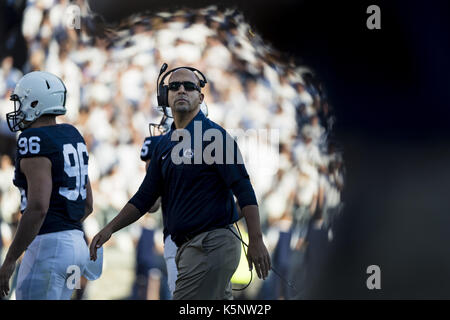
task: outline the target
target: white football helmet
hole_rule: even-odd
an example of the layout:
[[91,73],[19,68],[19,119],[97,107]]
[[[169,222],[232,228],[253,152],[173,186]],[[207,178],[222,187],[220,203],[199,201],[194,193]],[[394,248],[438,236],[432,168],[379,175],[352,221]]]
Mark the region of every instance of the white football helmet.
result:
[[40,117],[45,114],[62,115],[66,113],[65,103],[67,90],[61,79],[51,73],[39,71],[35,71],[27,74],[22,77],[17,84],[13,93],[9,99],[14,102],[14,111],[6,114],[8,125],[12,132],[16,132],[20,130],[24,130]]
[[208,118],[208,108],[205,102],[203,101],[200,106],[200,110],[202,111],[206,118],[207,116]]
[[[171,126],[173,122],[174,121],[172,117],[169,117],[165,115],[162,116],[160,123],[150,123],[149,126],[150,136],[156,136],[167,133],[170,129]],[[167,110],[171,110],[168,107]]]

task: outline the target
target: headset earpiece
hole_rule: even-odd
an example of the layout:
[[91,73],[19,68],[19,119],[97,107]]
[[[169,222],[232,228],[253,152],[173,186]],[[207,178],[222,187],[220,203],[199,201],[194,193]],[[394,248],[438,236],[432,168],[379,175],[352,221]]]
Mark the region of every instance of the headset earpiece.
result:
[[158,105],[164,107],[168,107],[168,86],[166,85],[161,85],[159,91],[160,91],[160,95],[158,97]]

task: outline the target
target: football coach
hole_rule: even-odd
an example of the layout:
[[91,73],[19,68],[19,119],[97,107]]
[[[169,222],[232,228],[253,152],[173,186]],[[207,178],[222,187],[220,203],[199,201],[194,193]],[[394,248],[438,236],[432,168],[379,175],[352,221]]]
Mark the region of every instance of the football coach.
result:
[[[240,258],[241,244],[233,225],[239,218],[233,194],[236,198],[247,225],[249,237],[247,257],[250,270],[254,266],[259,278],[265,279],[271,267],[270,256],[263,242],[257,200],[247,172],[236,143],[222,127],[205,117],[199,108],[205,96],[200,91],[207,81],[201,72],[196,69],[188,67],[180,67],[168,71],[159,84],[158,97],[159,104],[165,100],[165,105],[171,108],[174,120],[170,131],[165,134],[154,150],[149,168],[139,189],[114,219],[105,226],[94,238],[90,246],[91,259],[96,260],[96,252],[111,236],[115,232],[133,223],[148,211],[157,199],[161,196],[162,208],[166,213],[168,231],[178,248],[176,259],[178,270],[178,277],[173,299],[205,300],[210,299],[233,299],[230,280],[238,266]],[[164,79],[171,73],[168,84],[164,86]],[[195,72],[200,73],[204,80],[199,78]]]

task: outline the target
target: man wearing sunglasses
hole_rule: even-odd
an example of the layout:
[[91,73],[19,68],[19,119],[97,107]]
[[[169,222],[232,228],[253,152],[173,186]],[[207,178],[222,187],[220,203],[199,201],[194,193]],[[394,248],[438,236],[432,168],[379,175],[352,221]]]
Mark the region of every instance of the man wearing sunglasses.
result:
[[188,81],[174,81],[169,83],[169,90],[172,91],[178,91],[181,86],[183,86],[186,91],[191,91],[195,90],[199,92],[201,92],[200,87],[196,84],[192,82]]
[[[180,68],[172,73],[168,86],[168,104],[174,119],[171,129],[161,140],[156,147],[145,178],[137,192],[114,219],[94,237],[91,246],[91,258],[96,260],[96,252],[111,236],[115,232],[137,220],[148,211],[158,197],[162,197],[162,207],[166,214],[168,231],[178,248],[176,259],[178,270],[178,277],[173,299],[194,299],[198,300],[215,299],[232,299],[230,280],[239,263],[240,255],[240,242],[234,234],[233,223],[240,219],[233,197],[235,195],[247,224],[249,236],[248,252],[247,256],[250,269],[255,266],[258,277],[265,279],[270,269],[270,257],[262,239],[257,201],[244,164],[235,161],[230,162],[219,161],[209,164],[204,161],[198,163],[184,162],[178,165],[174,159],[180,154],[174,151],[180,141],[176,139],[182,133],[188,133],[195,145],[199,140],[203,151],[212,141],[203,141],[205,131],[211,128],[221,132],[223,141],[223,148],[227,147],[225,141],[228,135],[223,128],[206,118],[199,108],[205,96],[201,92],[198,77],[191,70]],[[195,156],[190,148],[181,153],[192,160]],[[239,151],[236,143],[233,139],[235,153],[233,160],[237,159]],[[203,128],[199,132],[193,128],[199,125]]]

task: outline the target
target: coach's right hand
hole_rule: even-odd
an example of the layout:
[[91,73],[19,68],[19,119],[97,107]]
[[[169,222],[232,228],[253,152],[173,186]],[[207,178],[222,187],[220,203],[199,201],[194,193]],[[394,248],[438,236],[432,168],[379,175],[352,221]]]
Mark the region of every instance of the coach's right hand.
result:
[[106,227],[100,231],[93,239],[90,246],[90,259],[94,261],[96,261],[97,257],[97,249],[101,247],[105,242],[109,240],[112,234],[112,231],[108,228]]

